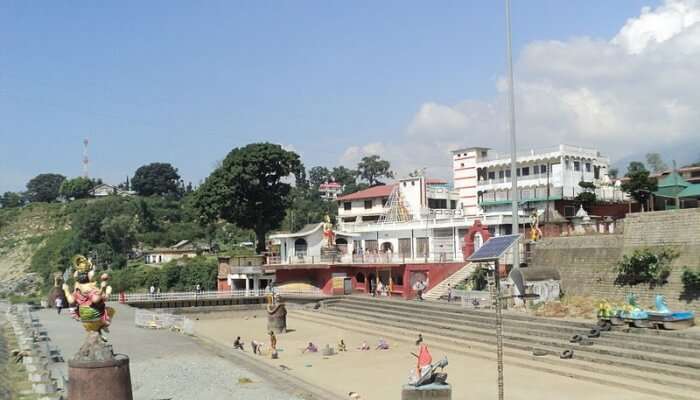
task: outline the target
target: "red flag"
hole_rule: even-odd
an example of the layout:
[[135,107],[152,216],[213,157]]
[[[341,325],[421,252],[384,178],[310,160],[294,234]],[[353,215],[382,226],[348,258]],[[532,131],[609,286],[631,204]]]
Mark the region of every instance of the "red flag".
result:
[[430,353],[426,344],[420,344],[417,365],[418,374],[420,377],[420,370],[424,367],[432,364],[432,357]]

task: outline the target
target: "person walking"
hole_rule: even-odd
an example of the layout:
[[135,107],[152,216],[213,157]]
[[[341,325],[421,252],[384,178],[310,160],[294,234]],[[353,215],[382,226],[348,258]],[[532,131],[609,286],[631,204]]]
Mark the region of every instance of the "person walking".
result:
[[453,290],[450,284],[448,284],[447,287],[447,302],[450,303],[451,303],[453,295]]
[[63,299],[61,296],[57,296],[55,300],[55,306],[57,310],[57,314],[60,315],[63,307]]

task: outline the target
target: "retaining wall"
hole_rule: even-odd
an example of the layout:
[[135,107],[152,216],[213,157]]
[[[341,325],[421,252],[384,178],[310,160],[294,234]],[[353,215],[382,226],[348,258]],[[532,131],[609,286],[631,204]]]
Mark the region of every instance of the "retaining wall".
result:
[[[666,211],[629,214],[624,221],[624,233],[548,238],[541,240],[535,247],[530,268],[547,267],[557,268],[560,272],[562,289],[565,294],[590,296],[612,300],[622,300],[628,292],[634,292],[643,306],[651,306],[655,294],[665,295],[671,309],[690,309],[700,312],[700,292],[686,293],[680,277],[684,266],[700,268],[700,209],[683,209]],[[620,287],[614,284],[616,276],[615,265],[623,255],[640,248],[663,248],[671,248],[678,251],[680,255],[671,265],[672,271],[666,284],[652,288],[644,284]]]

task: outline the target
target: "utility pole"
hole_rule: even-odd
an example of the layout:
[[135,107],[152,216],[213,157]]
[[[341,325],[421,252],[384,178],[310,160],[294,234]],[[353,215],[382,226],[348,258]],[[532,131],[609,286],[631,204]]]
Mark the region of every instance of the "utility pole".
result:
[[[516,139],[515,116],[513,71],[512,54],[510,0],[505,1],[506,15],[507,45],[508,80],[509,94],[508,98],[509,102],[509,122],[511,155],[512,203],[512,234],[519,234],[519,198],[517,190],[517,156]],[[519,246],[513,251],[513,267],[519,267]]]

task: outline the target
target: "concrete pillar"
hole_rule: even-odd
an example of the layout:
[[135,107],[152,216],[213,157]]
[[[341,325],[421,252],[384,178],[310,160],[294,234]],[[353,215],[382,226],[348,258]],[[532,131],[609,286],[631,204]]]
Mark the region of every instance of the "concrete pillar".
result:
[[249,284],[249,280],[246,274],[245,276],[244,274],[245,278],[245,295],[248,296],[249,294],[249,289],[250,291]]

